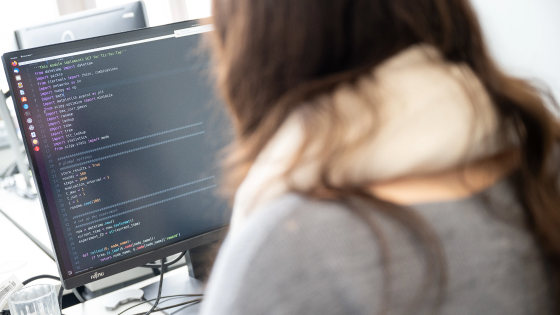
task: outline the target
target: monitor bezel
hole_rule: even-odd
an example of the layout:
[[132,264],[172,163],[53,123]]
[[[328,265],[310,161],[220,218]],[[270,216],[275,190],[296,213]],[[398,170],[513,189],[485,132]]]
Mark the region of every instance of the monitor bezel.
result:
[[[223,239],[228,227],[228,225],[168,245],[118,261],[78,274],[68,276],[63,270],[61,247],[56,234],[53,219],[50,212],[45,191],[35,157],[32,155],[21,115],[14,97],[12,97],[20,131],[22,135],[27,157],[29,162],[40,201],[44,218],[48,229],[51,246],[54,250],[56,263],[61,283],[67,290],[90,283],[163,258]],[[148,38],[165,29],[179,29],[193,27],[199,25],[210,24],[203,20],[195,19],[158,26],[145,28],[85,39],[4,53],[2,56],[2,60],[10,91],[14,91],[11,77],[9,72],[10,58],[19,55],[25,55],[39,51],[48,51],[82,50],[81,46],[94,46],[107,41],[119,42],[125,39],[130,40],[130,36],[141,32],[148,33],[144,37]]]

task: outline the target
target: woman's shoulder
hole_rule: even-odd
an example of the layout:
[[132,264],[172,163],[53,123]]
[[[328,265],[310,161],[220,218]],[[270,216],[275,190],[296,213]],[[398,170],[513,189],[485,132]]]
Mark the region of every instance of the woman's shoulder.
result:
[[[231,235],[232,242],[242,242],[249,238],[259,240],[260,245],[254,244],[261,250],[266,246],[277,243],[282,249],[293,253],[296,250],[301,250],[311,254],[320,255],[327,247],[330,251],[340,249],[352,250],[347,244],[357,244],[356,240],[362,240],[361,244],[355,247],[366,247],[376,249],[376,242],[369,227],[360,217],[355,215],[351,207],[341,202],[314,199],[295,193],[286,193],[255,211],[240,228],[239,235],[235,232]],[[376,253],[375,249],[368,252]],[[275,246],[276,252],[280,247]]]
[[208,289],[209,300],[205,302],[203,314],[252,314],[275,313],[271,308],[282,314],[302,313],[309,314],[375,313],[382,295],[383,274],[380,250],[371,230],[342,203],[315,200],[293,193],[287,193],[251,215],[239,229],[228,235],[221,249],[212,273]]
[[[279,197],[251,215],[240,228],[228,236],[221,249],[212,273],[202,314],[252,314],[275,313],[338,314],[342,313],[371,314],[378,310],[386,289],[384,278],[387,274],[383,267],[384,251],[380,246],[382,240],[388,249],[394,301],[390,302],[392,311],[406,306],[422,285],[426,271],[425,258],[417,239],[402,225],[378,212],[373,206],[370,210],[380,233],[373,233],[372,229],[344,203],[314,200],[301,195],[290,193]],[[542,314],[547,314],[551,303],[545,267],[538,246],[528,230],[521,205],[516,199],[510,181],[504,180],[485,191],[469,198],[448,202],[418,205],[413,207],[428,223],[439,237],[447,260],[449,281],[442,313],[475,313],[491,309],[496,314],[530,314],[538,304]],[[498,300],[508,301],[509,305],[495,304]]]

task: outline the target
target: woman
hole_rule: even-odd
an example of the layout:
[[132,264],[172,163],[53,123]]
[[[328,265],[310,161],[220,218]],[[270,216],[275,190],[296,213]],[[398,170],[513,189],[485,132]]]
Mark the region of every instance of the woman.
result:
[[238,139],[231,155],[228,171],[230,191],[236,191],[231,229],[215,263],[201,314],[559,314],[560,236],[560,202],[556,153],[560,128],[541,93],[524,81],[507,76],[499,70],[487,52],[476,17],[467,0],[291,0],[273,1],[251,0],[214,0],[214,45],[219,86],[232,116]]

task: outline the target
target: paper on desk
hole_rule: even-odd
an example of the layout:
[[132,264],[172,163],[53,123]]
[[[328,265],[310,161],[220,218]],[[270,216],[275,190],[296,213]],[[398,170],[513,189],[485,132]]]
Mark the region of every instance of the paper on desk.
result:
[[11,277],[1,283],[0,284],[0,310],[7,309],[8,309],[8,299],[11,294],[24,286],[22,284],[15,275],[12,275]]

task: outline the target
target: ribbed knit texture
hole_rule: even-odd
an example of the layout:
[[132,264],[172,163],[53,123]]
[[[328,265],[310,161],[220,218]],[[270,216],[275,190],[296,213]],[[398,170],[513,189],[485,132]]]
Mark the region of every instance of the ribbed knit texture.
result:
[[[296,194],[285,194],[248,217],[244,229],[230,235],[222,246],[214,268],[202,307],[202,315],[303,314],[307,315],[350,314],[377,314],[383,297],[384,288],[379,246],[367,225],[341,204],[312,201]],[[544,315],[551,314],[555,303],[552,294],[546,268],[535,240],[526,228],[526,218],[508,180],[504,180],[485,191],[470,198],[449,202],[413,206],[429,223],[440,237],[449,269],[446,296],[440,314]],[[402,314],[418,289],[425,274],[425,261],[418,243],[404,227],[378,214],[373,214],[383,231],[391,250],[392,294],[390,314]],[[426,314],[428,308],[418,306],[410,314]],[[429,293],[422,306],[430,306]]]

